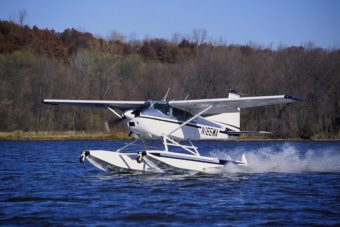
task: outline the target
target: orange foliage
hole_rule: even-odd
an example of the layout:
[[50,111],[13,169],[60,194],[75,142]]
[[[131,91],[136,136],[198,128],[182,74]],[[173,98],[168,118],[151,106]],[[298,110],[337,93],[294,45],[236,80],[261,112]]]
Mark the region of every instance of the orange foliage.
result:
[[117,57],[124,57],[134,53],[142,56],[145,61],[158,61],[168,63],[175,63],[181,57],[192,57],[195,53],[196,44],[192,43],[185,39],[183,39],[181,43],[176,44],[163,39],[154,39],[145,41],[141,44],[134,44],[117,40],[113,41],[94,37],[91,33],[78,31],[72,28],[66,29],[62,32],[55,32],[54,30],[40,29],[36,26],[30,28],[27,26],[22,27],[12,22],[4,21],[0,21],[0,53],[10,53],[19,50],[29,50],[41,54],[45,54],[50,57],[54,57],[62,60],[66,63],[69,62],[69,57],[77,52],[81,48],[96,48],[103,52],[113,54]]

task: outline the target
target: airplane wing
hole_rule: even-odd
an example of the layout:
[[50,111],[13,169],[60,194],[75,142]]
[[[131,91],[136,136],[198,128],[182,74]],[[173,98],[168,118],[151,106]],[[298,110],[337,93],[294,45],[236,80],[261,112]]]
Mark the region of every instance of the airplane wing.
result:
[[263,96],[251,97],[229,98],[208,99],[186,100],[179,100],[169,101],[169,105],[176,108],[195,114],[201,111],[210,106],[213,106],[209,110],[204,113],[204,115],[211,115],[223,113],[234,112],[238,112],[238,108],[245,108],[263,106],[277,104],[282,104],[289,103],[297,101],[303,101],[296,97],[288,95],[278,95],[276,96]]
[[70,105],[75,106],[94,107],[98,107],[105,108],[109,107],[113,109],[126,110],[138,109],[143,107],[147,104],[146,103],[145,101],[119,101],[99,100],[76,100],[56,99],[44,99],[41,101],[45,104],[56,105]]

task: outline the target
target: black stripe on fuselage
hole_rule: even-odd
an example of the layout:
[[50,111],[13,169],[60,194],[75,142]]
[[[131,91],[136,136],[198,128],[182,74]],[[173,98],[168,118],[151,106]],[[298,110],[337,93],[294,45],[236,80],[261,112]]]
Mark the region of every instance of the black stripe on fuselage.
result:
[[226,164],[230,162],[237,164],[236,162],[225,160],[219,160],[219,158],[216,162],[214,161],[204,160],[196,158],[186,157],[181,157],[177,156],[158,153],[149,153],[152,155],[160,157],[171,158],[175,159],[191,161],[198,162],[213,164],[225,165]]
[[[144,116],[143,115],[138,117],[148,119],[161,121],[165,122],[172,123],[180,125],[181,124],[185,122],[179,122],[163,119],[156,118],[152,117]],[[196,125],[192,124],[187,123],[189,124],[184,125],[187,126],[193,127],[195,128],[199,128],[200,130],[201,126]],[[225,131],[219,130],[220,133],[227,134],[227,132]],[[228,130],[233,131],[235,131],[231,129],[226,127]],[[208,127],[214,127],[212,126],[205,126]]]
[[[165,122],[172,123],[180,125],[185,122],[178,122],[169,120],[156,118],[152,117],[143,116],[139,116],[140,118],[144,118],[148,119],[161,121]],[[202,127],[197,125],[191,124],[187,123],[189,124],[184,125],[186,126],[190,126],[196,128],[200,128]],[[210,125],[209,127],[211,127]]]

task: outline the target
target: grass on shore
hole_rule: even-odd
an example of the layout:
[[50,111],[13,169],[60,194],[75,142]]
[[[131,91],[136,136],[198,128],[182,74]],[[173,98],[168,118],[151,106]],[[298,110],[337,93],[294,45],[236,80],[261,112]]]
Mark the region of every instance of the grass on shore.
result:
[[99,132],[72,131],[25,131],[18,130],[11,132],[0,132],[0,140],[101,140],[124,139],[133,139],[127,135],[129,133],[119,132],[113,132],[109,133]]
[[[10,132],[0,132],[0,140],[110,140],[119,139],[130,140],[134,137],[129,137],[127,132],[112,132],[108,133],[102,132],[96,132],[74,131],[27,131],[18,130]],[[300,138],[274,138],[269,135],[259,135],[255,136],[249,135],[242,135],[236,140],[238,141],[277,140],[304,140]],[[307,140],[325,141],[334,140],[339,140],[339,137],[331,137],[324,135],[315,135]]]

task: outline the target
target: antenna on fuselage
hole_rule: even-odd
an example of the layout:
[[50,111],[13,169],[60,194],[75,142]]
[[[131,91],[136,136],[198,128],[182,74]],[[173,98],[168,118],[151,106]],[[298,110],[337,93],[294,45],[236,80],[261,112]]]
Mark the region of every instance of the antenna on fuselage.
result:
[[[166,102],[166,99],[170,91],[170,89],[169,87],[165,95],[161,101]],[[160,101],[152,101],[150,106],[148,108],[150,109],[158,102]]]
[[166,101],[166,99],[170,91],[170,89],[169,87],[165,95],[162,100],[162,101]]

